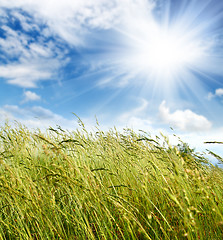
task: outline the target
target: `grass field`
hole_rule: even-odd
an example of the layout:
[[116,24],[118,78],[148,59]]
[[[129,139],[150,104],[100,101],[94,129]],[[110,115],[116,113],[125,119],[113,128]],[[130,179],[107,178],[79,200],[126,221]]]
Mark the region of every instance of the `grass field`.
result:
[[129,129],[119,132],[114,129],[104,132],[99,130],[89,134],[84,128],[72,132],[50,128],[47,133],[43,133],[39,130],[32,132],[23,126],[10,127],[7,124],[0,129],[0,240],[17,239],[27,240],[44,239],[105,239],[109,240],[116,239],[205,239],[210,240],[223,239],[223,170],[213,165],[200,155],[197,155],[187,147],[179,149],[168,144],[168,140],[164,137],[151,139],[150,135],[144,132],[136,133]]

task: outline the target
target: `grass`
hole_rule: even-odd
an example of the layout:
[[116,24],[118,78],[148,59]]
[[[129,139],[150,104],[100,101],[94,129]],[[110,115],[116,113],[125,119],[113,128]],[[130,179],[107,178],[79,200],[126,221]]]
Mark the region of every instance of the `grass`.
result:
[[222,239],[223,233],[223,173],[222,169],[212,165],[208,160],[192,151],[183,150],[170,145],[165,137],[152,139],[149,134],[144,132],[136,133],[129,129],[119,132],[114,129],[107,132],[98,130],[94,134],[88,132],[84,129],[71,132],[58,129],[49,128],[48,133],[43,133],[39,130],[32,132],[22,125],[11,127],[7,124],[0,129],[0,240],[17,239],[29,240],[40,239],[118,239],[213,239]]

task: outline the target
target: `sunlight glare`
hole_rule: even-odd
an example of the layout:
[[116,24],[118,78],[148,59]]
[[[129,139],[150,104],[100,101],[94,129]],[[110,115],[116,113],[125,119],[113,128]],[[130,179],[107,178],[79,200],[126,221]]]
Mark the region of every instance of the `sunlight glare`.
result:
[[187,67],[194,64],[202,55],[203,50],[202,49],[199,42],[192,39],[181,36],[170,31],[161,31],[157,25],[157,29],[150,34],[146,36],[143,40],[144,41],[140,40],[141,44],[137,46],[135,54],[136,60],[138,65],[142,70],[151,72],[156,75],[164,74],[168,74],[170,75],[178,73],[182,68]]
[[[105,56],[105,60],[114,67],[114,75],[111,82],[117,83],[117,86],[125,86],[129,83],[139,86],[144,86],[155,92],[163,92],[171,96],[174,91],[177,95],[178,89],[186,89],[184,85],[193,92],[194,87],[200,80],[201,74],[203,79],[210,74],[223,74],[222,65],[222,49],[222,34],[222,29],[215,24],[223,14],[218,13],[214,14],[206,12],[207,2],[197,4],[192,0],[193,4],[187,6],[183,4],[182,9],[169,8],[168,1],[163,1],[164,4],[161,10],[157,7],[160,13],[156,15],[153,10],[145,12],[139,5],[139,9],[130,10],[130,13],[125,16],[125,20],[119,27],[115,28],[116,38],[110,38],[118,41],[113,45]],[[211,15],[211,21],[206,21],[206,13],[208,20]]]

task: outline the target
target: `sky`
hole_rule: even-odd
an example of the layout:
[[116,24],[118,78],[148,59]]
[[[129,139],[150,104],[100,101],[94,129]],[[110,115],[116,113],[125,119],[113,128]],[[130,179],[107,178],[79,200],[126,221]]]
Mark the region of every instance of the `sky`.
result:
[[161,133],[168,136],[174,145],[176,139],[175,134],[197,151],[203,151],[207,148],[223,157],[223,146],[202,144],[206,141],[223,141],[223,0],[84,0],[80,1],[68,0],[37,0],[0,0],[0,122],[3,123],[7,120],[20,122],[31,128],[46,128],[50,126],[58,126],[71,130],[77,128],[77,119],[73,113],[77,114],[90,130],[95,128],[97,118],[102,129],[107,129],[115,127],[120,130],[126,127],[136,130],[143,130],[154,135]]

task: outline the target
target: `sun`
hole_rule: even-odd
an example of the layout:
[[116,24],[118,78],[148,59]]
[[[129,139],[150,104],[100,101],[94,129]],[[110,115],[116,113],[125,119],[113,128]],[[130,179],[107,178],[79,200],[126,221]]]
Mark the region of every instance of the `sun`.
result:
[[173,35],[165,34],[160,34],[159,36],[155,36],[147,42],[150,42],[145,46],[143,48],[145,52],[145,56],[142,56],[142,61],[148,62],[148,66],[155,70],[162,70],[173,71],[177,70],[180,66],[192,63],[196,59],[198,51],[195,47],[188,43],[178,38]]
[[153,96],[158,97],[158,94],[171,96],[178,95],[182,92],[186,96],[186,89],[190,90],[191,94],[195,92],[201,86],[203,81],[209,81],[212,73],[218,74],[222,74],[222,70],[219,67],[222,60],[220,46],[222,50],[222,42],[220,37],[221,31],[212,25],[219,19],[213,15],[213,22],[206,21],[205,13],[200,21],[200,12],[199,8],[189,8],[178,10],[170,9],[168,4],[164,5],[157,16],[153,10],[149,11],[141,9],[131,9],[130,13],[123,17],[123,22],[115,28],[109,41],[110,46],[104,54],[104,58],[105,66],[109,66],[109,72],[112,68],[112,74],[109,73],[108,81],[104,83],[122,87],[130,85],[141,88],[143,93],[151,92]]
[[182,69],[187,68],[194,65],[202,57],[203,51],[202,46],[199,40],[192,38],[186,34],[169,30],[163,30],[157,24],[154,29],[149,34],[145,33],[141,38],[134,48],[134,63],[136,67],[142,71],[156,75],[162,75],[169,76],[178,74]]
[[144,81],[154,81],[162,83],[174,83],[183,77],[183,75],[199,68],[203,63],[204,59],[206,59],[208,49],[210,46],[203,40],[200,32],[193,29],[187,28],[182,24],[178,24],[177,26],[173,26],[166,24],[160,24],[153,18],[147,20],[145,17],[131,22],[124,30],[120,31],[121,35],[121,41],[123,48],[119,53],[110,55],[115,56],[120,60],[117,63],[123,72],[128,72],[129,78],[134,79],[139,82],[139,78],[143,76]]

